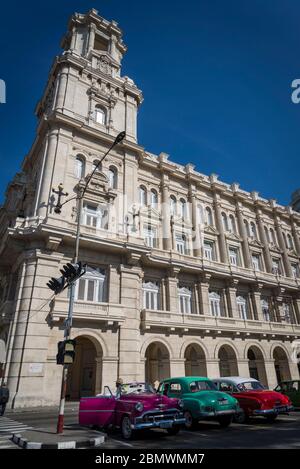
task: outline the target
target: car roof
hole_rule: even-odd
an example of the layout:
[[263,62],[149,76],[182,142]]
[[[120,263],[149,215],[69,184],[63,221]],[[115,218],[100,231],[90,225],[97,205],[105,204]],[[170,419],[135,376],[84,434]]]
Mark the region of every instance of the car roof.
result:
[[231,382],[233,384],[239,384],[245,382],[257,382],[257,380],[253,378],[249,377],[244,377],[232,376],[228,376],[230,377],[225,377],[215,378],[211,380],[215,382],[227,381]]
[[162,382],[179,381],[192,382],[197,380],[198,381],[211,381],[211,379],[207,377],[193,376],[188,376],[186,377],[175,377],[169,378],[162,380]]

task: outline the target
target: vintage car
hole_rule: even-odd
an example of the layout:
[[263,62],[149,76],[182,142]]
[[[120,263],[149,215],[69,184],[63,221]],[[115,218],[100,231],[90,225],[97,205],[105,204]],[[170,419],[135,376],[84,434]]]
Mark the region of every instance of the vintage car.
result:
[[185,425],[187,429],[191,429],[195,428],[198,422],[205,419],[217,420],[222,427],[230,425],[234,415],[240,411],[238,401],[233,397],[218,391],[212,381],[206,377],[199,377],[193,376],[191,377],[168,378],[161,382],[158,389],[158,393],[165,396],[182,399],[184,406],[184,416],[186,421]]
[[275,391],[285,395],[286,396],[291,400],[293,406],[299,408],[300,406],[300,380],[291,380],[289,381],[288,380],[280,382],[274,390]]
[[109,387],[105,386],[103,394],[92,397],[85,397],[80,399],[79,414],[79,424],[99,427],[104,429],[111,426],[121,428],[122,436],[126,439],[132,439],[136,430],[159,428],[166,429],[170,435],[176,434],[185,422],[183,414],[183,403],[177,398],[170,398],[157,394],[155,390],[149,385],[143,382],[133,382],[122,385],[114,395]]
[[277,392],[271,390],[267,390],[258,380],[248,377],[224,377],[212,380],[219,390],[227,393],[237,399],[242,411],[235,416],[235,421],[239,423],[244,423],[248,421],[249,417],[262,416],[266,418],[269,422],[273,422],[279,414],[286,414],[293,408],[289,398]]

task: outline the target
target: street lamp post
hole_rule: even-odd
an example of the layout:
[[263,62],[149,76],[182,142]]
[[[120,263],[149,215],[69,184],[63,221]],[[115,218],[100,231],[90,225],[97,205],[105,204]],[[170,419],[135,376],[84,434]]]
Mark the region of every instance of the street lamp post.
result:
[[[124,132],[119,133],[110,147],[97,164],[88,178],[84,187],[80,191],[77,196],[67,200],[63,203],[61,203],[60,198],[57,204],[57,209],[56,213],[61,213],[61,208],[67,203],[75,199],[77,200],[77,220],[75,244],[74,263],[78,263],[80,235],[80,226],[82,206],[82,201],[88,186],[94,174],[100,166],[103,161],[115,145],[122,142],[125,137],[125,130]],[[63,367],[61,389],[60,404],[57,425],[57,434],[63,433],[64,421],[64,412],[67,383],[68,369],[68,365],[64,363]],[[75,292],[75,288],[76,280],[69,283],[69,300],[68,315],[65,322],[64,339],[69,340],[71,336],[71,332],[73,315],[73,311]]]

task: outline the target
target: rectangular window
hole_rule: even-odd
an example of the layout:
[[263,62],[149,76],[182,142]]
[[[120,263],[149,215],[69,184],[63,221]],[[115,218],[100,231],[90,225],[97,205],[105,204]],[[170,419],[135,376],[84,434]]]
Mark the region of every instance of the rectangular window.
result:
[[152,248],[156,247],[156,230],[150,226],[145,226],[144,229],[144,236],[145,242],[147,246]]
[[84,276],[80,278],[76,285],[75,292],[75,299],[78,300],[93,302],[102,302],[106,301],[105,294],[106,276],[105,271],[97,268],[88,267],[86,272]]
[[272,273],[275,275],[280,275],[281,273],[280,264],[280,260],[278,259],[274,259],[273,257],[272,262]]
[[238,250],[235,248],[231,248],[230,246],[229,251],[229,256],[230,264],[234,266],[238,266],[239,262],[238,261]]
[[178,294],[179,302],[179,309],[180,313],[185,314],[191,314],[192,310],[192,293],[190,289],[186,288],[182,287],[184,288],[179,288]]
[[181,254],[186,254],[187,252],[186,240],[185,236],[180,234],[176,234],[176,250]]
[[90,226],[96,228],[103,228],[107,229],[108,225],[108,211],[103,207],[97,206],[90,204],[84,203],[83,208],[82,221],[84,225]]
[[159,286],[157,283],[149,282],[145,282],[143,285],[143,307],[146,309],[154,310],[158,310],[159,308]]
[[252,263],[253,269],[259,271],[261,270],[260,265],[260,255],[256,254],[254,255],[253,253],[252,258]]
[[298,278],[299,276],[299,268],[298,264],[292,264],[291,266],[292,270],[292,274],[294,278]]
[[204,248],[203,246],[204,252],[204,258],[208,260],[213,261],[214,259],[214,242],[204,241]]

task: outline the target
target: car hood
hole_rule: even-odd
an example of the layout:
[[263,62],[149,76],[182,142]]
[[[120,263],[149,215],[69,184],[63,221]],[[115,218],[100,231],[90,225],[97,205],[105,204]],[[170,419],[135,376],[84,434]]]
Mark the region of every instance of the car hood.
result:
[[248,397],[255,398],[263,402],[269,402],[274,404],[286,404],[290,401],[287,397],[282,394],[275,391],[269,390],[257,390],[255,391],[246,391],[236,394],[236,397]]
[[210,390],[212,391],[204,391],[192,392],[184,395],[183,397],[186,398],[193,398],[201,400],[199,401],[204,401],[207,403],[215,403],[223,399],[226,399],[229,403],[233,403],[232,404],[237,402],[235,398],[228,394],[223,392]]

